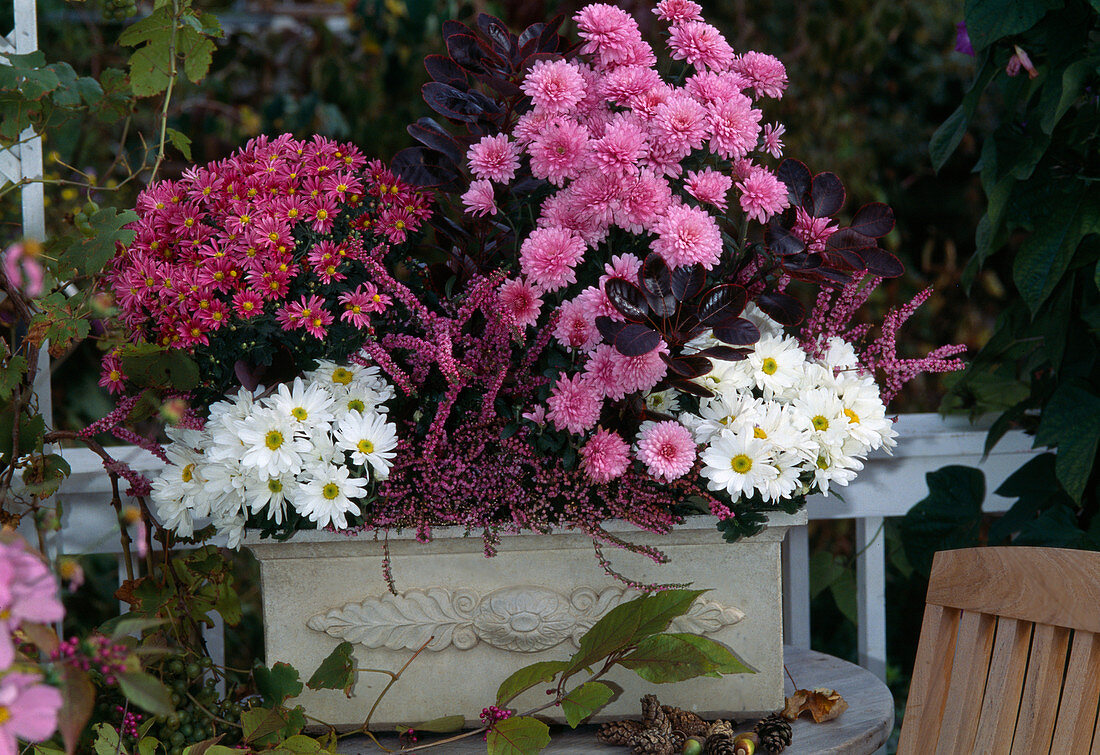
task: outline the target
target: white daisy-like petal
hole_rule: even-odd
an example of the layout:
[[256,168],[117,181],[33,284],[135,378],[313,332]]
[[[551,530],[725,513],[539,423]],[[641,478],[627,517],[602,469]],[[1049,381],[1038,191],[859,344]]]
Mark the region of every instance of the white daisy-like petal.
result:
[[359,514],[359,506],[351,499],[363,497],[368,482],[361,478],[351,477],[348,467],[330,464],[312,467],[307,472],[307,478],[300,488],[298,498],[294,503],[296,509],[320,528],[331,525],[338,529],[345,529],[347,525],[346,514]]
[[705,465],[701,473],[708,481],[708,488],[712,490],[724,490],[733,498],[759,493],[765,496],[769,494],[768,483],[778,477],[778,471],[772,462],[770,444],[747,433],[724,431],[703,452],[700,457]]
[[369,466],[373,471],[375,479],[382,480],[388,477],[397,444],[396,425],[386,421],[386,415],[349,413],[340,420],[335,432],[337,449],[349,452],[353,463],[364,467]]
[[304,430],[332,422],[334,402],[332,395],[320,385],[311,383],[307,386],[301,378],[295,378],[291,387],[281,383],[276,393],[265,399],[262,403],[293,419]]

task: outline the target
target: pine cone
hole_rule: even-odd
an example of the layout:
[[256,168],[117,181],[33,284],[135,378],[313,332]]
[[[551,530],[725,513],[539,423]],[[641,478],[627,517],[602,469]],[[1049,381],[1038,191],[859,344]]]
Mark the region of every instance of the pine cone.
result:
[[709,724],[704,733],[707,738],[717,734],[728,734],[731,738],[734,734],[734,729],[732,724],[728,721],[719,719]]
[[705,743],[705,755],[734,755],[735,750],[734,743],[734,736],[731,728],[729,731],[720,730],[708,736]]
[[695,713],[671,706],[660,706],[671,724],[672,730],[681,732],[687,737],[704,735],[707,731],[708,726],[707,722]]
[[650,727],[638,733],[631,742],[632,752],[636,755],[679,755],[683,746],[685,739],[679,732],[664,731]]
[[781,714],[772,714],[759,721],[754,728],[759,738],[761,747],[764,751],[773,755],[777,755],[790,745],[792,740],[792,729],[790,724]]
[[654,695],[648,694],[641,699],[642,711],[642,724],[645,729],[653,729],[665,733],[671,732],[673,728],[669,719],[665,712],[664,707],[660,705],[658,698]]
[[616,746],[629,746],[634,737],[646,728],[641,722],[633,720],[621,720],[606,723],[601,726],[596,735],[598,741],[605,744]]

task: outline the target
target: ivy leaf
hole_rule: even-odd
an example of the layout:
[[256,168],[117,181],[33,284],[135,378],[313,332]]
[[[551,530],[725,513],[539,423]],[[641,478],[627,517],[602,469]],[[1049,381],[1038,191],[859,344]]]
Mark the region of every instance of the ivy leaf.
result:
[[703,675],[714,670],[711,663],[704,653],[691,643],[674,634],[659,634],[647,638],[639,642],[637,648],[620,660],[620,664],[633,671],[646,681],[657,684],[683,681]]
[[139,671],[131,671],[122,673],[118,676],[120,688],[126,698],[136,705],[149,712],[159,716],[170,715],[174,710],[167,687],[157,679],[148,673]]
[[122,751],[121,744],[118,732],[110,725],[103,723],[98,723],[93,728],[93,733],[95,738],[92,744],[95,755],[118,755]]
[[300,679],[299,672],[288,663],[278,662],[271,667],[257,666],[253,673],[257,688],[267,705],[282,705],[287,699],[298,696],[303,690],[303,685]]
[[985,496],[985,477],[982,471],[971,467],[952,465],[927,473],[926,478],[930,494],[910,509],[899,525],[908,559],[918,573],[927,576],[930,572],[933,554],[939,550],[967,547],[978,545],[982,517],[981,506]]
[[184,59],[184,71],[189,80],[196,84],[204,78],[211,65],[213,53],[216,48],[214,42],[203,33],[190,26],[182,26],[177,33],[177,48]]
[[243,712],[241,716],[242,735],[246,742],[253,744],[265,744],[264,739],[268,738],[284,729],[289,721],[289,711],[278,708],[273,709],[257,707]]
[[186,160],[191,161],[191,147],[192,141],[188,136],[172,128],[166,128],[166,135],[173,146],[180,151]]
[[60,260],[62,264],[81,271],[86,275],[93,275],[99,272],[116,253],[116,244],[128,245],[134,240],[135,232],[123,227],[138,220],[137,214],[131,210],[119,211],[111,207],[104,207],[99,210],[88,220],[95,232],[91,237],[74,238],[70,236],[58,241],[62,247]]
[[569,662],[559,661],[541,661],[524,667],[516,671],[503,681],[498,689],[496,700],[497,706],[502,706],[509,702],[523,692],[539,684],[552,682],[557,674],[569,666]]
[[519,716],[502,720],[496,723],[487,738],[487,755],[534,755],[550,744],[549,728],[546,724],[531,717]]
[[23,474],[24,490],[25,494],[35,496],[41,499],[47,498],[55,493],[71,471],[70,465],[64,458],[57,454],[32,457]]
[[356,682],[357,674],[355,668],[355,661],[352,655],[353,645],[349,642],[343,641],[322,662],[316,671],[307,682],[307,686],[311,689],[340,689],[350,698],[352,689]]
[[0,401],[5,402],[9,400],[14,391],[20,384],[28,368],[26,359],[21,355],[12,355],[0,371]]
[[570,727],[574,728],[604,706],[614,696],[614,689],[601,682],[596,681],[586,683],[569,692],[561,701],[562,710]]

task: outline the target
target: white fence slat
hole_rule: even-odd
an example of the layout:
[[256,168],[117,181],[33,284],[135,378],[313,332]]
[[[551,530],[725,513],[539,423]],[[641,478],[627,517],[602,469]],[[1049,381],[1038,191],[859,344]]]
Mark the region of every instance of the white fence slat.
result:
[[885,602],[885,547],[884,520],[881,516],[856,519],[857,579],[858,640],[859,664],[882,680],[886,681],[886,625]]
[[27,54],[38,49],[36,14],[36,0],[14,0],[14,42],[17,54]]
[[785,644],[809,650],[811,629],[809,570],[808,527],[803,525],[792,527],[788,530],[782,551],[783,585],[784,604],[783,608],[784,640]]

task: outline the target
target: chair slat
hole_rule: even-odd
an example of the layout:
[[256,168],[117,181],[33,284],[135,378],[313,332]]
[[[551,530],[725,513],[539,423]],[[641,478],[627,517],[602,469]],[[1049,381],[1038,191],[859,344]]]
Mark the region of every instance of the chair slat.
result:
[[1031,649],[1019,716],[1017,722],[1012,751],[1038,755],[1050,753],[1056,714],[1056,702],[1060,695],[1070,631],[1066,628],[1037,623],[1034,630]]
[[973,747],[973,754],[997,755],[1010,752],[1020,704],[1028,658],[1028,654],[1033,624],[1001,616],[997,622],[995,641],[978,724],[978,731]]
[[898,755],[903,755],[928,751],[921,743],[936,738],[940,730],[951,672],[960,611],[936,605],[926,605],[905,714],[899,742]]
[[988,672],[996,625],[996,616],[964,611],[960,618],[950,679],[937,751],[956,753],[971,753],[976,735]]
[[1055,753],[1080,752],[1084,742],[1089,742],[1093,734],[1097,718],[1097,707],[1100,700],[1100,636],[1082,631],[1075,632],[1058,714],[1051,751]]

